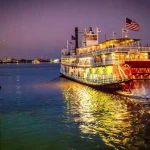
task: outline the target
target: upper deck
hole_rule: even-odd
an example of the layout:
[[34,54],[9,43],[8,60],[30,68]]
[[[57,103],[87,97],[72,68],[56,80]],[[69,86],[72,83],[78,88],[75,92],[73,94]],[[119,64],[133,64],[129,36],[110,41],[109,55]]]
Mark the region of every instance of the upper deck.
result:
[[80,53],[74,54],[75,53],[69,54],[71,53],[67,53],[64,55],[62,55],[62,58],[78,58],[87,57],[99,55],[106,54],[115,53],[113,52],[118,53],[116,52],[120,53],[118,52],[123,53],[140,53],[138,52],[145,53],[149,53],[150,51],[150,47],[111,47],[113,48],[99,49],[95,49],[92,51],[85,51]]
[[72,50],[64,49],[62,52],[61,63],[65,65],[74,66],[87,67],[94,66],[92,67],[99,66],[117,64],[122,64],[128,61],[150,61],[150,47],[146,46],[141,46],[140,41],[140,39],[122,38],[118,39],[114,39],[106,40],[106,41],[95,45],[78,48],[76,50],[76,54],[74,50]]
[[105,54],[107,54],[115,52],[128,53],[128,52],[131,53],[146,52],[150,52],[150,47],[146,46],[141,46],[140,41],[140,39],[122,38],[118,39],[113,39],[107,40],[101,43],[94,45],[85,47],[77,48],[76,50],[76,54],[72,49],[71,51],[67,49],[63,49],[62,52],[62,58],[75,58],[86,57],[98,55]]

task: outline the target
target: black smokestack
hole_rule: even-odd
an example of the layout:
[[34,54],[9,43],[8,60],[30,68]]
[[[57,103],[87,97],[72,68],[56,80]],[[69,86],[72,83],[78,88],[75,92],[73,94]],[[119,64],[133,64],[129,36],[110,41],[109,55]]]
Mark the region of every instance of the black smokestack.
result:
[[75,51],[76,53],[76,49],[78,48],[78,27],[75,27],[75,43],[76,41],[75,46]]

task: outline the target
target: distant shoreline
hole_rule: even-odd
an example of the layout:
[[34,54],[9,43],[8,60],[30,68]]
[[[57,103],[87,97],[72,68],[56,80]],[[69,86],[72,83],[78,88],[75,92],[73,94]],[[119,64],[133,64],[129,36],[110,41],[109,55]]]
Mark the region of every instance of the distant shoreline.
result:
[[5,59],[7,60],[0,60],[0,64],[6,64],[10,63],[8,64],[14,63],[12,64],[17,63],[32,63],[36,62],[41,63],[48,63],[46,62],[53,63],[59,63],[60,61],[60,59],[49,60],[41,59],[30,60],[22,59],[19,60],[15,59],[7,59],[9,60]]
[[[30,62],[0,62],[0,64],[30,64],[28,63],[33,64],[35,63]],[[38,64],[43,63],[55,63],[53,64],[61,63],[59,62],[41,62]]]

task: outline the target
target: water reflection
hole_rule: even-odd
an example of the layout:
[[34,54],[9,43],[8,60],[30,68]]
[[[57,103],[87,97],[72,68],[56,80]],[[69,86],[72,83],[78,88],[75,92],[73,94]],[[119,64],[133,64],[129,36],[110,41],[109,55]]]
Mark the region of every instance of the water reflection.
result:
[[134,82],[134,89],[131,89],[132,94],[135,95],[144,96],[148,96],[149,94],[148,90],[149,90],[150,85],[150,81],[148,79],[147,81],[141,80],[139,80],[141,81],[137,80],[132,81]]
[[79,123],[79,128],[82,133],[86,135],[86,133],[94,135],[99,135],[105,144],[115,149],[126,149],[137,150],[140,148],[145,149],[150,147],[149,139],[150,135],[149,136],[147,132],[150,116],[150,106],[145,107],[141,102],[143,100],[136,100],[127,98],[122,96],[105,93],[98,91],[87,86],[83,85],[73,82],[69,82],[68,84],[66,83],[64,88],[63,93],[67,102],[67,108],[73,116],[75,122]]

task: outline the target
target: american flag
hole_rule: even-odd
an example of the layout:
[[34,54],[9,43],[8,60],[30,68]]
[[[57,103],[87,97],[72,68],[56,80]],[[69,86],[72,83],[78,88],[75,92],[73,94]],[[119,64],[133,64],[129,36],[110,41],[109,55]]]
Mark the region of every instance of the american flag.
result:
[[113,35],[116,35],[115,31],[114,33],[113,31]]
[[72,40],[76,40],[76,39],[72,34],[71,38]]
[[100,32],[102,31],[98,28],[97,29],[97,33]]
[[127,33],[128,33],[128,30],[123,28],[122,27],[122,32]]
[[72,43],[70,40],[70,44],[73,44],[75,43]]
[[126,28],[131,29],[129,30],[139,31],[140,27],[139,24],[138,24],[130,19],[128,18],[126,18]]

